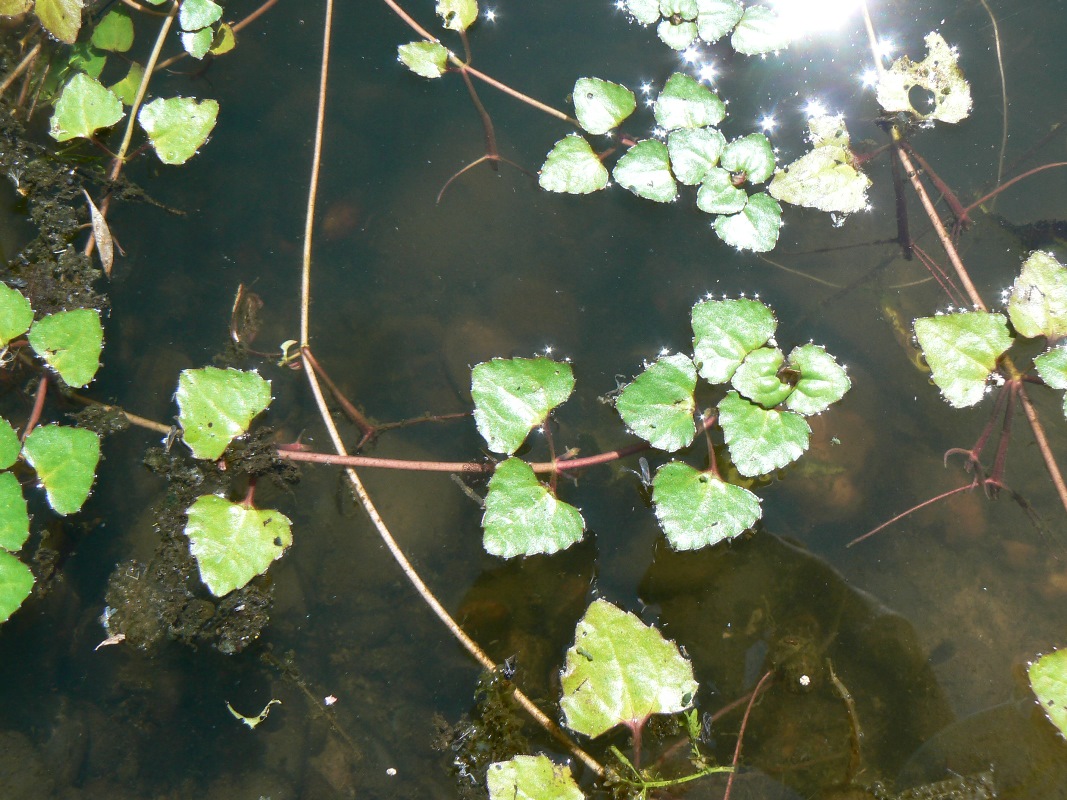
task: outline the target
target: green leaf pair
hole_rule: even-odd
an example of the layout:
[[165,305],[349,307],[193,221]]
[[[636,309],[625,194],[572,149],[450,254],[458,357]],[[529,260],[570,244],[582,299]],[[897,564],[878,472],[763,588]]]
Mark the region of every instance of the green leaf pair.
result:
[[623,6],[635,20],[644,25],[656,24],[658,38],[674,50],[685,50],[699,39],[707,43],[713,43],[732,31],[731,44],[735,51],[748,55],[757,55],[784,49],[791,42],[791,35],[783,21],[769,8],[762,6],[751,6],[746,9],[739,0],[625,0]]

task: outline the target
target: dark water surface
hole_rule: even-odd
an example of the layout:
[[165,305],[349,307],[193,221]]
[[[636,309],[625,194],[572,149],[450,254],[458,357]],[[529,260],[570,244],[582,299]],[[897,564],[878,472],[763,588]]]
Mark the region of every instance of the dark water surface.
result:
[[[597,401],[664,348],[690,350],[689,309],[705,294],[757,293],[778,313],[783,348],[813,339],[848,364],[854,390],[813,424],[812,452],[762,490],[765,528],[751,538],[696,555],[669,552],[630,461],[587,472],[559,494],[581,508],[590,528],[586,541],[564,554],[505,564],[482,553],[478,507],[445,476],[368,470],[363,477],[384,518],[428,584],[496,659],[518,656],[518,681],[549,708],[574,624],[594,595],[606,598],[661,624],[694,658],[703,710],[714,711],[750,690],[767,652],[789,634],[801,638],[816,669],[829,656],[854,697],[865,733],[861,780],[900,788],[993,769],[1003,798],[1067,798],[1067,751],[1029,701],[1024,666],[1036,654],[1067,645],[1067,524],[1023,418],[1016,419],[1005,478],[1042,520],[1037,528],[1014,500],[965,494],[917,513],[859,546],[845,543],[907,508],[970,479],[944,451],[973,444],[993,410],[992,398],[968,411],[950,410],[895,337],[887,308],[909,320],[948,306],[936,282],[890,242],[897,234],[891,171],[884,157],[870,163],[872,209],[835,228],[827,215],[787,207],[781,241],[766,260],[719,243],[689,193],[664,208],[617,188],[589,197],[551,195],[516,168],[478,166],[435,197],[452,174],[484,153],[482,126],[460,79],[418,80],[396,63],[396,45],[414,37],[382,2],[359,2],[337,8],[313,275],[312,339],[318,358],[353,400],[379,421],[469,409],[469,366],[490,357],[551,353],[573,360],[577,393],[558,413],[555,446],[588,454],[632,443],[612,408]],[[255,499],[292,517],[296,544],[270,572],[275,594],[272,622],[259,643],[236,657],[168,642],[147,655],[124,645],[97,650],[107,578],[119,561],[152,556],[154,509],[166,487],[140,463],[153,437],[132,431],[107,439],[97,489],[84,514],[94,525],[67,530],[62,582],[48,596],[30,600],[0,631],[0,787],[4,798],[370,798],[458,797],[450,753],[434,750],[435,716],[454,724],[470,706],[479,670],[418,600],[331,468],[307,468],[292,494],[265,485]],[[222,108],[216,133],[200,155],[180,170],[138,163],[129,173],[160,201],[189,213],[177,218],[151,206],[119,205],[111,222],[126,251],[112,284],[103,369],[91,393],[150,418],[170,421],[178,371],[207,364],[224,345],[235,287],[249,283],[265,302],[258,347],[298,338],[299,268],[321,38],[322,4],[283,2],[241,36],[239,48],[200,75],[165,77],[158,90],[218,98]],[[608,0],[578,3],[498,1],[496,22],[480,21],[470,33],[476,67],[560,109],[579,75],[658,86],[683,63],[646,29],[628,23]],[[858,151],[884,143],[872,92],[861,84],[871,60],[858,14],[841,27],[765,60],[734,56],[723,46],[705,49],[728,107],[726,138],[748,133],[771,114],[781,164],[803,153],[804,104],[813,99],[844,115]],[[870,4],[878,32],[918,60],[930,29],[957,46],[976,101],[969,120],[915,133],[912,144],[967,203],[995,186],[1002,130],[1000,82],[989,15],[980,2],[885,2]],[[1022,4],[989,0],[999,27],[1010,104],[1004,178],[1064,157],[1066,28],[1061,0]],[[754,715],[744,755],[769,783],[739,796],[823,796],[844,778],[849,722],[825,675],[806,695],[777,686]],[[982,295],[995,303],[1026,255],[1028,223],[1067,219],[1067,179],[1051,169],[1004,193],[962,238],[960,251]],[[570,127],[479,84],[504,156],[532,172]],[[469,420],[388,433],[371,455],[447,460],[481,458],[483,442]],[[329,446],[301,374],[262,363],[276,399],[266,417],[284,439]],[[1067,456],[1060,398],[1033,388],[1056,454]],[[274,697],[283,701],[255,732],[233,720],[224,703],[253,714]],[[947,264],[912,194],[911,230],[926,250]],[[728,759],[740,720],[736,714],[718,728],[717,756]],[[268,647],[292,655],[296,671],[285,676],[258,657]],[[651,113],[639,111],[626,130],[637,138],[652,129]],[[430,1],[405,4],[424,25],[433,25]],[[690,788],[687,797],[722,797],[718,784]],[[226,16],[241,17],[257,4],[232,1]],[[525,455],[540,461],[548,452],[539,438]],[[1067,258],[1062,240],[1036,244]],[[682,456],[702,467],[701,446]]]

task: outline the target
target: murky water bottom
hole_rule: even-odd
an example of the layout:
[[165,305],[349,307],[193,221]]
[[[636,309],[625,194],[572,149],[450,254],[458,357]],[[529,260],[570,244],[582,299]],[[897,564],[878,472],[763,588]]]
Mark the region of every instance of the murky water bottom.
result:
[[[992,411],[991,400],[965,413],[949,409],[899,346],[883,309],[895,306],[907,320],[945,307],[946,300],[921,265],[900,257],[888,163],[872,162],[872,209],[835,230],[824,215],[789,208],[781,242],[768,260],[727,251],[692,205],[653,206],[619,190],[587,198],[546,195],[518,169],[477,167],[434,198],[450,175],[483,153],[482,128],[458,79],[418,81],[395,64],[395,46],[412,37],[383,5],[339,9],[314,276],[313,343],[319,359],[354,400],[379,420],[467,410],[470,365],[490,357],[552,352],[574,360],[577,394],[558,414],[555,444],[592,453],[632,442],[611,408],[596,401],[663,348],[689,349],[688,310],[705,293],[756,292],[778,312],[783,347],[813,339],[848,363],[855,389],[833,411],[813,421],[812,453],[764,489],[764,526],[755,536],[704,553],[670,553],[630,462],[590,471],[560,491],[590,522],[586,541],[563,554],[504,563],[481,552],[480,509],[445,476],[368,471],[364,478],[386,522],[440,599],[496,659],[515,658],[518,681],[548,709],[557,698],[559,669],[576,621],[594,594],[638,611],[687,648],[701,683],[700,708],[712,713],[749,691],[776,652],[813,681],[805,692],[783,680],[754,709],[742,760],[752,769],[733,796],[829,797],[845,778],[851,753],[848,716],[827,672],[826,659],[854,698],[863,735],[858,782],[900,788],[993,771],[1000,798],[1067,798],[1067,750],[1032,704],[1023,669],[1030,658],[1067,643],[1067,541],[1063,515],[1021,418],[1015,422],[1006,480],[1038,514],[1038,525],[1008,495],[992,502],[975,491],[941,503],[848,550],[845,543],[912,505],[970,479],[944,450],[972,446]],[[83,519],[49,527],[63,558],[60,579],[5,624],[0,635],[0,780],[5,798],[242,798],[457,797],[451,750],[434,748],[443,723],[454,725],[472,705],[478,670],[414,595],[334,471],[308,467],[292,494],[265,486],[256,500],[293,518],[296,544],[269,574],[276,598],[270,627],[257,645],[235,657],[167,642],[150,653],[99,644],[107,578],[117,562],[151,558],[163,481],[140,466],[150,438],[130,431],[105,442],[106,467]],[[112,221],[128,252],[113,286],[105,362],[95,395],[167,421],[178,370],[207,364],[224,343],[235,285],[250,283],[266,302],[259,342],[265,349],[295,336],[299,256],[322,8],[281,6],[201,78],[170,77],[177,90],[220,98],[223,110],[214,139],[186,169],[133,172],[157,198],[191,213],[176,220],[149,206],[121,206]],[[629,84],[661,82],[679,63],[653,36],[602,5],[500,3],[497,22],[471,32],[477,66],[560,108],[577,76],[592,74]],[[719,91],[731,98],[727,136],[745,134],[762,114],[776,113],[780,163],[802,152],[800,105],[813,95],[845,113],[857,149],[882,143],[873,98],[860,87],[865,47],[856,18],[844,34],[759,62],[717,53]],[[913,143],[963,197],[978,197],[995,179],[1001,130],[999,84],[989,19],[980,3],[872,5],[875,23],[905,51],[920,56],[922,35],[935,27],[958,46],[977,101],[970,121],[917,134]],[[1063,89],[1047,77],[1064,72],[1053,3],[996,8],[1011,104],[1006,176],[1063,157]],[[995,217],[977,213],[960,252],[986,297],[1010,283],[1023,256],[1018,225],[1067,218],[1067,186],[1052,170],[998,199]],[[567,127],[481,88],[504,154],[532,171]],[[481,457],[483,444],[468,421],[390,432],[373,455],[450,460]],[[276,399],[268,416],[282,438],[328,447],[300,374],[262,364]],[[1059,399],[1033,389],[1056,453],[1067,453]],[[741,719],[725,714],[713,732],[715,755],[728,761]],[[254,731],[232,718],[225,703],[254,717],[272,698],[282,701]],[[928,252],[941,253],[912,201],[912,231]],[[677,740],[667,736],[649,754],[673,769]],[[722,797],[721,781],[689,786],[684,797]],[[956,786],[951,797],[979,797],[978,789]],[[431,8],[410,6],[428,24]]]

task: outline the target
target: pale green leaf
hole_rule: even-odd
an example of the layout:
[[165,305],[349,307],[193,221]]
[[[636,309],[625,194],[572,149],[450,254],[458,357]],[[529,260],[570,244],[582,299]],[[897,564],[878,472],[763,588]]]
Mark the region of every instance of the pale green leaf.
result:
[[50,125],[49,134],[58,141],[66,141],[78,137],[89,138],[99,129],[111,127],[125,116],[121,102],[117,96],[94,78],[79,72],[66,83],[56,103]]
[[96,309],[83,308],[59,312],[36,321],[30,328],[28,339],[33,350],[72,387],[84,387],[92,380],[99,368],[103,342],[103,331],[99,313]]
[[[1067,347],[1060,346],[1052,349],[1042,354],[1034,359],[1034,365],[1040,377],[1049,387],[1059,390],[1067,390]],[[1067,395],[1065,395],[1063,406],[1064,414],[1067,418]]]
[[185,31],[198,31],[212,25],[222,17],[223,8],[212,0],[182,0],[178,18],[180,27]]
[[690,315],[694,334],[694,357],[700,376],[712,384],[721,384],[729,381],[737,368],[749,353],[767,343],[775,333],[777,322],[772,311],[765,305],[757,300],[743,298],[705,301],[695,304]]
[[18,479],[12,472],[2,472],[0,476],[0,548],[15,553],[22,547],[29,535],[29,518],[25,499]]
[[549,488],[540,482],[529,465],[520,459],[510,458],[497,465],[489,484],[482,523],[484,548],[490,554],[504,558],[542,554],[551,554],[564,549],[581,540],[585,527],[581,513],[573,506],[559,500]]
[[958,408],[973,406],[986,394],[986,383],[999,358],[1012,344],[1005,317],[997,313],[975,312],[959,312],[914,320],[915,334],[927,363],[930,367],[934,383],[938,386],[947,402]]
[[744,8],[740,0],[697,0],[698,10],[697,22],[699,37],[704,41],[710,43],[717,41],[732,30],[741,19],[744,13]]
[[67,515],[78,511],[88,498],[94,479],[100,456],[100,442],[97,434],[84,429],[54,425],[34,428],[24,443],[23,454],[26,460],[34,469],[47,494],[49,504],[58,514]]
[[765,193],[759,193],[749,197],[748,202],[741,213],[729,216],[720,216],[715,219],[714,228],[717,235],[727,244],[741,250],[749,250],[755,252],[767,252],[775,248],[782,223],[781,218],[782,210],[778,202]]
[[12,340],[26,332],[33,320],[33,312],[30,302],[16,289],[10,287],[0,282],[0,346],[5,345]]
[[0,0],[0,16],[17,16],[29,10],[33,4],[33,0]]
[[216,122],[220,105],[213,99],[177,98],[156,99],[142,108],[138,115],[138,121],[148,135],[154,149],[163,163],[175,165],[185,163],[206,141]]
[[102,50],[114,52],[127,52],[134,42],[134,29],[132,20],[125,8],[116,8],[107,13],[95,26],[91,38],[91,42],[93,46]]
[[746,489],[725,482],[710,472],[701,472],[683,463],[673,462],[660,467],[653,481],[653,499],[656,515],[670,545],[676,550],[694,550],[732,538],[751,528],[761,516],[760,499]]
[[464,31],[477,19],[478,7],[476,0],[437,0],[436,10],[442,21],[444,27],[458,32]]
[[668,150],[665,144],[657,140],[649,139],[636,142],[617,162],[613,172],[614,179],[622,186],[640,197],[662,203],[671,202],[677,197],[677,184],[670,170]]
[[741,395],[766,408],[772,408],[780,404],[793,391],[793,387],[779,378],[778,373],[784,362],[784,354],[777,348],[761,347],[748,354],[734,373],[730,383]]
[[661,16],[665,17],[676,16],[682,19],[689,20],[695,19],[698,12],[698,5],[697,0],[660,0],[660,10]]
[[660,11],[659,0],[624,0],[624,7],[632,19],[643,25],[649,25],[657,22],[660,17]]
[[223,55],[233,50],[236,46],[236,37],[232,26],[226,23],[222,23],[218,27],[213,38],[210,51],[214,55]]
[[556,764],[543,755],[518,755],[505,762],[496,762],[489,765],[486,776],[490,800],[583,800],[584,796],[574,780],[569,766]]
[[246,432],[253,418],[265,409],[271,401],[270,383],[254,372],[207,367],[185,370],[180,374],[178,388],[175,396],[179,407],[179,423],[183,430],[183,439],[196,458],[213,460],[219,458],[232,440]]
[[746,192],[733,184],[730,172],[720,167],[713,167],[708,169],[706,174],[697,192],[696,204],[699,209],[710,214],[734,214],[742,212],[748,203],[748,196]]
[[698,27],[696,21],[674,20],[669,19],[661,19],[657,27],[657,34],[661,41],[669,47],[678,51],[682,51],[689,47],[698,37]]
[[44,28],[57,39],[67,44],[72,44],[76,41],[81,25],[81,15],[85,0],[37,0],[35,8],[36,14]]
[[758,55],[785,49],[791,41],[792,35],[788,25],[770,8],[763,6],[750,6],[745,11],[731,37],[731,44],[734,50],[745,55]]
[[568,399],[574,387],[573,373],[569,364],[542,357],[530,359],[522,358],[502,359],[498,358],[475,366],[472,371],[472,385],[471,392],[475,407],[473,414],[477,427],[492,451],[513,454],[522,444],[531,429],[542,424],[553,409]]
[[21,606],[32,590],[34,579],[33,575],[29,568],[14,556],[6,552],[0,551],[0,623],[4,622]]
[[187,512],[188,519],[184,532],[190,540],[190,551],[197,562],[201,579],[214,596],[219,597],[245,585],[256,576],[264,573],[273,561],[281,557],[292,542],[291,521],[279,512],[247,507],[214,495],[206,495],[198,498]]
[[811,431],[803,417],[788,411],[767,410],[741,397],[738,393],[731,391],[719,403],[719,422],[734,465],[741,475],[749,477],[771,473],[795,461],[807,450]]
[[846,372],[823,347],[811,343],[794,348],[788,357],[787,366],[799,375],[794,391],[787,399],[785,405],[787,409],[807,416],[820,413],[834,403],[841,399],[851,387],[851,382]]
[[685,185],[694,185],[701,183],[710,170],[717,164],[725,144],[725,138],[716,128],[680,128],[669,133],[667,140],[667,144],[671,168],[676,178]]
[[1039,705],[1046,716],[1058,730],[1061,736],[1067,738],[1067,649],[1060,649],[1044,655],[1029,665],[1028,674],[1030,685]]
[[731,173],[744,173],[745,180],[752,184],[765,182],[773,173],[775,165],[775,156],[770,143],[766,136],[760,133],[753,133],[730,142],[724,149],[720,158],[720,166]]
[[783,169],[777,171],[768,188],[769,194],[780,201],[830,212],[847,214],[866,209],[868,204],[866,192],[871,184],[870,179],[857,169],[850,147],[849,136],[842,116],[823,115],[809,119],[808,123],[813,149]]
[[586,194],[603,189],[608,183],[609,173],[586,140],[577,134],[571,134],[557,142],[549,154],[539,173],[539,185],[547,191],[577,194]]
[[686,355],[674,354],[660,357],[622,390],[616,401],[616,407],[621,417],[633,433],[649,442],[654,447],[671,453],[691,443],[696,433],[694,418],[695,406],[694,393],[697,374],[692,362]]
[[131,62],[126,76],[116,83],[109,87],[123,103],[124,105],[132,106],[144,74],[144,68],[139,62]]
[[0,418],[0,469],[6,469],[10,467],[15,463],[22,446],[18,436],[14,429],[6,419]]
[[94,78],[98,79],[107,63],[107,52],[96,48],[89,42],[78,42],[71,47],[67,56],[67,69],[62,71],[63,75],[79,72],[83,72]]
[[676,644],[665,639],[659,631],[643,623],[635,615],[621,610],[605,600],[598,599],[591,604],[576,627],[574,644],[567,652],[561,679],[563,695],[560,703],[567,726],[581,734],[596,738],[621,723],[636,731],[650,715],[678,713],[692,706],[698,688],[690,662],[680,653]]
[[603,134],[616,127],[636,109],[636,99],[634,93],[625,86],[596,78],[579,78],[576,82],[572,94],[577,120],[588,133],[596,135]]
[[[969,115],[972,105],[970,88],[959,67],[957,50],[949,45],[938,32],[930,32],[925,38],[928,55],[922,62],[914,63],[906,56],[901,57],[887,70],[881,71],[876,90],[877,101],[887,113],[907,112],[925,119],[933,119],[951,123],[959,122]],[[923,111],[913,108],[909,94],[912,88],[917,86],[928,91],[933,101],[933,107]]]
[[188,54],[194,58],[201,59],[210,51],[212,43],[214,39],[214,34],[211,28],[202,28],[202,29],[190,32],[184,31],[180,33],[180,38],[183,47]]
[[398,60],[416,74],[429,79],[437,78],[444,74],[447,68],[448,50],[442,45],[436,42],[418,41],[398,46]]
[[654,104],[654,114],[658,125],[668,131],[680,128],[699,128],[718,125],[726,115],[725,105],[714,92],[689,75],[675,72],[670,76]]
[[1008,313],[1015,330],[1022,335],[1029,338],[1044,336],[1051,340],[1057,340],[1067,336],[1067,271],[1051,252],[1033,251],[1023,264],[1020,275],[1015,281],[1008,305]]

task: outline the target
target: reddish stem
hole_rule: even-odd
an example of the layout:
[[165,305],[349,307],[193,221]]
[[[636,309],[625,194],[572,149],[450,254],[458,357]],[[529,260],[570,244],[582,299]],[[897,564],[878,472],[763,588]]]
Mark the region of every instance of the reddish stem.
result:
[[773,671],[768,671],[761,678],[751,695],[739,731],[732,762],[732,770],[728,775],[726,788],[724,793],[723,800],[729,800],[735,775],[739,761],[744,735],[752,708],[765,683],[773,677]]
[[48,379],[47,375],[42,373],[38,385],[32,410],[21,439],[24,443],[39,421],[43,410],[44,402],[47,391]]
[[1048,169],[1062,167],[1067,167],[1067,162],[1053,162],[1030,170],[1002,184],[998,187],[969,205],[964,210],[965,213],[970,211],[979,206],[1021,180]]
[[851,547],[857,543],[861,542],[909,515],[926,507],[960,492],[972,489],[979,484],[977,478],[969,484],[964,485],[938,495],[927,500],[895,516],[891,519],[848,543],[847,547]]
[[376,427],[349,401],[314,357],[309,348],[305,347],[303,351],[315,372],[327,385],[335,399],[352,422],[359,427],[362,433],[362,437],[356,449],[360,448],[376,434]]
[[956,219],[956,226],[963,228],[969,227],[971,223],[967,208],[963,206],[954,192],[937,174],[919,153],[914,150],[907,140],[901,139],[898,145],[907,150],[908,154],[915,158],[922,169],[928,176],[947,203]]
[[250,476],[248,488],[245,496],[241,503],[244,508],[249,509],[254,508],[254,497],[257,479],[256,476]]

